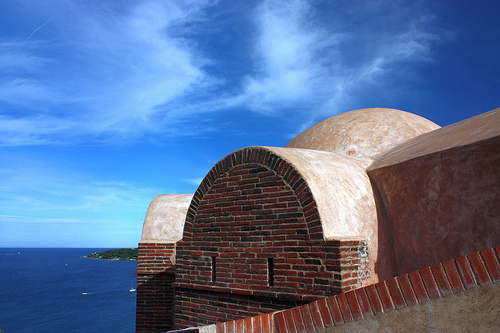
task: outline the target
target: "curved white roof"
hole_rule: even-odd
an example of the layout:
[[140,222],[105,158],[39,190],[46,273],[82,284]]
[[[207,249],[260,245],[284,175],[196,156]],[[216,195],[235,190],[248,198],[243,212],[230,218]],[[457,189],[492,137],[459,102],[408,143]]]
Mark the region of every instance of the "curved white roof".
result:
[[149,242],[147,243],[157,242],[174,243],[182,239],[186,214],[193,195],[191,194],[165,194],[156,196],[151,202],[147,211],[143,227],[141,242]]
[[412,138],[439,128],[440,126],[427,119],[411,113],[399,110],[386,108],[366,108],[340,114],[327,119],[311,127],[300,134],[287,144],[286,148],[299,148],[328,151],[351,156],[371,158],[388,150]]

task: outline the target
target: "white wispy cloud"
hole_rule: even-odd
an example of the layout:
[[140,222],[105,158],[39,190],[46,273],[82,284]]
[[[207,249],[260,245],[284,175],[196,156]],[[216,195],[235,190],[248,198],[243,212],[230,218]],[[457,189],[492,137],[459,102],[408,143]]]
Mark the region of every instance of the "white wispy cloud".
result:
[[[383,1],[366,6],[356,2],[342,14],[332,11],[332,16],[325,19],[312,3],[297,0],[288,2],[276,1],[265,1],[256,12],[255,21],[258,33],[254,45],[254,73],[246,75],[241,93],[225,99],[226,107],[245,107],[256,112],[272,115],[289,114],[301,115],[301,124],[292,137],[316,123],[321,117],[334,115],[350,109],[351,105],[355,105],[360,92],[377,87],[383,96],[390,99],[387,91],[395,91],[405,65],[432,60],[432,44],[440,41],[433,30],[433,17],[425,12],[421,13],[417,6],[405,6]],[[381,30],[374,30],[378,20],[386,24]],[[407,71],[405,79],[410,80],[414,77]]]
[[195,185],[195,186],[199,186],[203,180],[204,178],[205,177],[201,177],[199,178],[188,178],[182,179],[182,181],[188,184]]
[[[360,90],[377,88],[381,91],[397,85],[403,65],[432,59],[432,45],[440,41],[432,30],[434,19],[417,5],[383,1],[367,4],[355,2],[347,4],[327,3],[332,17],[325,17],[315,2],[295,1],[267,1],[256,4],[255,11],[248,13],[256,34],[242,37],[251,41],[253,51],[245,58],[252,66],[242,69],[243,74],[238,79],[223,72],[210,72],[211,64],[223,62],[239,50],[223,51],[208,58],[206,49],[211,43],[198,38],[201,32],[205,38],[223,38],[221,31],[206,29],[217,16],[208,16],[208,10],[225,4],[209,1],[151,1],[134,4],[107,2],[93,3],[67,1],[56,8],[45,2],[34,5],[43,19],[26,30],[25,35],[12,36],[0,42],[0,86],[0,118],[0,145],[20,145],[92,140],[136,140],[145,134],[178,136],[195,135],[215,129],[210,126],[199,125],[206,114],[235,109],[245,109],[267,115],[290,113],[300,116],[302,125],[299,131],[315,123],[319,117],[336,114],[354,105]],[[229,94],[223,91],[225,87],[240,87]],[[337,12],[334,6],[343,7]]]
[[[201,11],[207,3],[199,2],[148,2],[129,8],[114,8],[112,4],[99,4],[92,6],[79,2],[62,4],[64,12],[56,10],[50,13],[53,18],[32,31],[27,38],[20,36],[0,45],[3,74],[1,80],[0,104],[4,126],[9,129],[9,135],[0,135],[4,145],[11,145],[63,140],[109,133],[121,136],[133,135],[156,130],[158,124],[150,121],[159,110],[158,106],[175,100],[198,86],[210,85],[210,78],[201,70],[205,60],[196,54],[188,40],[179,35],[184,26],[201,19]],[[6,110],[12,106],[25,109],[21,114],[6,114]],[[54,117],[65,122],[67,126],[53,126]],[[49,133],[28,130],[39,127],[52,129]],[[40,4],[42,10],[49,11],[44,4]]]
[[5,42],[0,42],[0,69],[4,76],[14,73],[18,71],[25,72],[37,72],[46,64],[47,60],[33,53],[37,48],[43,47],[43,43],[21,41],[11,42],[3,41]]
[[[156,107],[174,100],[194,87],[209,80],[201,69],[203,62],[195,53],[189,43],[181,38],[169,35],[169,31],[197,19],[196,9],[191,6],[180,7],[170,3],[163,4],[147,3],[136,7],[115,26],[107,27],[107,23],[93,18],[95,30],[106,33],[98,39],[92,38],[79,43],[85,45],[88,56],[104,50],[104,56],[100,58],[102,64],[112,69],[106,73],[110,76],[101,82],[103,97],[97,95],[93,102],[96,111],[103,103],[106,107],[106,113],[101,121],[99,130],[104,131],[132,132],[134,128],[148,126],[150,118],[158,110]],[[110,47],[110,40],[114,41]]]
[[245,77],[244,92],[236,98],[235,102],[243,104],[258,112],[274,112],[276,108],[292,106],[300,109],[315,96],[325,93],[324,78],[333,74],[331,69],[325,64],[332,62],[317,54],[328,50],[330,54],[335,53],[336,38],[335,33],[329,34],[322,28],[309,21],[313,16],[311,7],[308,3],[300,1],[281,2],[274,1],[264,3],[257,12],[256,20],[260,34],[255,44],[256,74]]
[[41,84],[36,80],[28,78],[16,78],[2,84],[2,89],[0,92],[0,101],[4,101],[15,106],[18,106],[26,108],[36,108],[36,103],[42,103],[48,101],[53,101],[58,99],[57,93],[55,93],[48,87]]

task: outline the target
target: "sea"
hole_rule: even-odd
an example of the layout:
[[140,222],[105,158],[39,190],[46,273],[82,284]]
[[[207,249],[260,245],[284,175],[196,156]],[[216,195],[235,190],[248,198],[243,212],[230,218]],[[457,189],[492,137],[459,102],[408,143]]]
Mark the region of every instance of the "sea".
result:
[[72,249],[64,248],[51,249],[47,248],[0,248],[0,332],[6,333],[69,332],[135,332],[136,292],[130,290],[136,288],[136,261],[112,261],[84,258],[83,256],[93,252],[101,252],[109,249],[95,248],[89,249],[76,248]]

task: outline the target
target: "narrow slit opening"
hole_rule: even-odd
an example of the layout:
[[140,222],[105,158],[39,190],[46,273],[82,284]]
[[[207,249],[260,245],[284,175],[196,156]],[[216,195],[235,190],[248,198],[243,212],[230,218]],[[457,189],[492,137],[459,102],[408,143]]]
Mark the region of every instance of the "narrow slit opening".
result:
[[212,269],[212,282],[215,282],[216,280],[216,257],[214,256],[212,256],[212,261],[211,265]]
[[274,267],[273,258],[268,258],[268,284],[269,286],[273,286],[274,284]]

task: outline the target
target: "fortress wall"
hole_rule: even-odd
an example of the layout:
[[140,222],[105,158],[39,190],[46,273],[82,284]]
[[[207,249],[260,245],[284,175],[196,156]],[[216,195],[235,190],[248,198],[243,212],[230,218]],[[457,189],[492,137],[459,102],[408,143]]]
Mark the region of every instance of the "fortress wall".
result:
[[323,299],[298,307],[263,315],[226,322],[200,328],[199,332],[221,333],[228,332],[242,333],[247,332],[274,332],[279,333],[316,332],[364,332],[379,331],[388,332],[425,331],[448,332],[474,331],[487,332],[500,325],[500,264],[499,260],[500,246],[498,246],[448,261],[365,287]]
[[488,139],[416,157],[410,160],[367,171],[375,187],[377,206],[379,213],[379,257],[375,269],[382,279],[400,275],[456,257],[500,244],[500,136],[495,136]]
[[177,243],[175,312],[174,327],[178,329],[241,318],[292,307],[355,288],[369,275],[367,242],[361,239],[324,240],[321,223],[314,198],[300,174],[290,164],[268,149],[257,147],[252,147],[235,152],[214,166],[196,192],[187,214],[183,239]]

